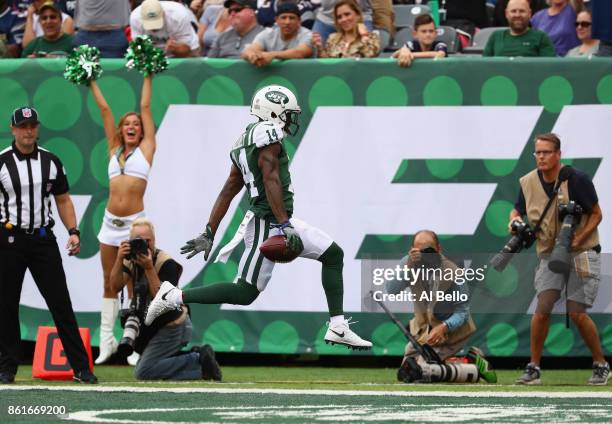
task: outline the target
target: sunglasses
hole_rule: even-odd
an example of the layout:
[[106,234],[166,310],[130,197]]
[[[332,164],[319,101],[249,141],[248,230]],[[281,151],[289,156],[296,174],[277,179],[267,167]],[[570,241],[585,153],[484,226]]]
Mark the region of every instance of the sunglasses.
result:
[[243,9],[244,11],[245,7],[237,7],[233,8],[229,8],[228,10],[228,14],[230,15],[234,13],[240,13]]
[[592,23],[587,21],[576,21],[575,24],[576,27],[586,28],[591,27]]

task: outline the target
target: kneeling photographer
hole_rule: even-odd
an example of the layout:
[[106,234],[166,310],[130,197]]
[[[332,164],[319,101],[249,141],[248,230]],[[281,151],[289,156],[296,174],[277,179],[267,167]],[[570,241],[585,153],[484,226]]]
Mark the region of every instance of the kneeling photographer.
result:
[[133,297],[127,310],[122,311],[122,322],[124,332],[118,348],[119,352],[127,356],[135,350],[141,355],[135,369],[135,377],[140,380],[162,379],[173,380],[221,379],[221,372],[212,349],[209,345],[193,349],[190,353],[181,354],[180,350],[191,340],[192,326],[186,305],[160,316],[149,326],[144,326],[144,318],[148,304],[158,291],[162,281],[168,281],[176,286],[182,272],[182,266],[175,261],[165,252],[156,248],[154,228],[151,222],[143,217],[133,221],[130,231],[130,239],[122,242],[119,247],[117,258],[111,272],[110,280],[113,290],[118,293],[127,285],[133,288]]
[[550,325],[550,316],[555,304],[561,297],[561,293],[565,290],[567,311],[593,356],[593,374],[587,383],[601,385],[608,382],[609,366],[604,357],[597,329],[585,310],[593,305],[597,294],[600,277],[601,250],[597,228],[602,219],[602,213],[598,203],[598,197],[589,175],[561,163],[561,141],[557,135],[549,133],[536,136],[534,153],[537,168],[520,178],[520,192],[514,208],[510,214],[509,231],[515,233],[512,229],[521,228],[523,223],[522,217],[526,216],[536,238],[536,248],[539,260],[535,275],[534,284],[537,294],[537,306],[531,322],[531,359],[523,374],[515,382],[519,384],[540,384],[540,362],[544,344]]
[[[406,345],[405,355],[397,374],[398,381],[409,382],[476,382],[481,378],[490,383],[497,383],[497,375],[478,348],[471,347],[467,356],[468,363],[447,361],[463,349],[476,327],[471,317],[469,305],[470,299],[467,281],[454,276],[464,275],[456,264],[442,254],[442,247],[435,232],[428,230],[420,230],[414,236],[410,251],[400,262],[399,267],[407,273],[412,270],[423,271],[417,279],[405,280],[391,280],[386,283],[385,292],[395,294],[410,288],[414,306],[414,318],[410,321],[409,330],[412,341]],[[438,294],[445,294],[444,299]]]

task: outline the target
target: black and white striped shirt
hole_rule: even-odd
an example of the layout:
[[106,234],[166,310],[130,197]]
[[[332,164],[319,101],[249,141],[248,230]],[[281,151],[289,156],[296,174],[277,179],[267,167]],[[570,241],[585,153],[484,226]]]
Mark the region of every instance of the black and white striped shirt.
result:
[[9,223],[18,228],[31,232],[41,227],[52,226],[51,195],[60,195],[68,192],[69,186],[62,163],[54,154],[37,146],[31,154],[23,154],[18,150],[14,142],[11,146],[0,152],[0,223],[4,225]]

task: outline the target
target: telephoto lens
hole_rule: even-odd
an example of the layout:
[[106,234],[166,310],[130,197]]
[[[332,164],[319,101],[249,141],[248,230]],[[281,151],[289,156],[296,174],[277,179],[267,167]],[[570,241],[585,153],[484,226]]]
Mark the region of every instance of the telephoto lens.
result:
[[140,330],[140,320],[136,314],[132,314],[126,320],[122,337],[118,345],[118,351],[121,355],[128,356],[132,354],[134,350],[135,342]]
[[551,271],[558,274],[568,274],[571,267],[571,246],[576,226],[583,212],[581,206],[573,201],[571,201],[567,204],[563,204],[559,206],[559,216],[562,222],[560,231],[555,245],[549,260],[548,266]]
[[529,248],[535,240],[535,235],[528,224],[518,220],[513,220],[511,226],[514,235],[507,243],[500,252],[493,257],[490,261],[490,263],[498,272],[502,272],[506,267],[512,258],[512,255],[519,252],[524,248]]

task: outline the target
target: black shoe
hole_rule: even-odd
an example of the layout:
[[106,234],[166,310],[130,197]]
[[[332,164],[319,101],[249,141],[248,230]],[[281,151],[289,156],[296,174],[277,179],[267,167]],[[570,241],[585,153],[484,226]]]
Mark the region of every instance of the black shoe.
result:
[[14,374],[10,372],[0,372],[0,383],[3,384],[9,384],[14,383],[15,379],[15,374]]
[[88,369],[85,369],[74,373],[73,380],[76,382],[86,384],[97,384],[98,380],[96,376]]
[[202,379],[207,380],[222,381],[222,373],[219,365],[215,358],[215,354],[213,348],[207,344],[200,347],[199,350],[200,357],[199,360],[201,365],[202,371]]

